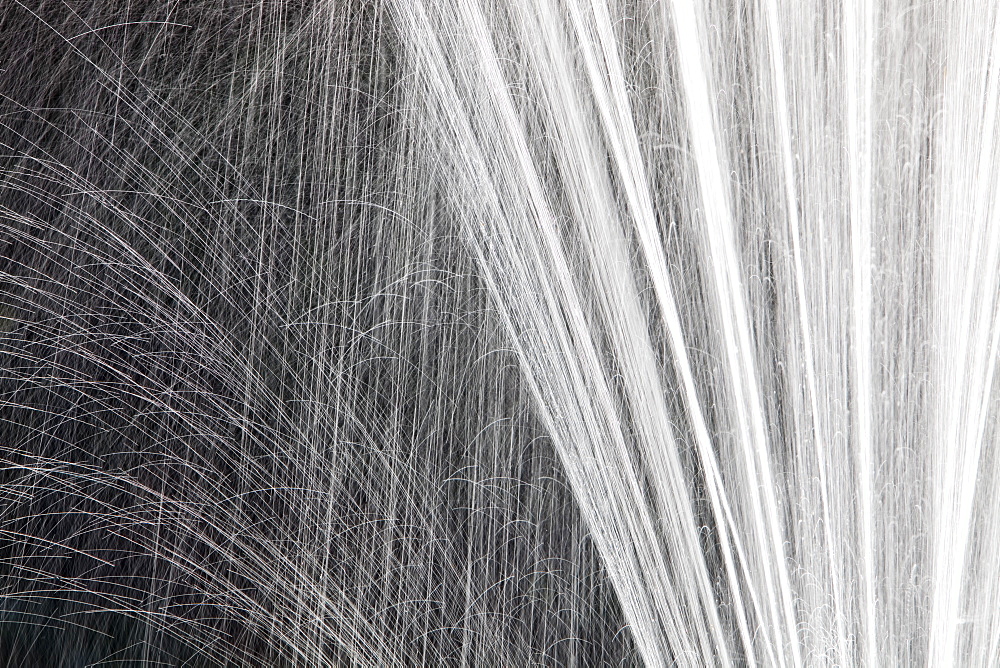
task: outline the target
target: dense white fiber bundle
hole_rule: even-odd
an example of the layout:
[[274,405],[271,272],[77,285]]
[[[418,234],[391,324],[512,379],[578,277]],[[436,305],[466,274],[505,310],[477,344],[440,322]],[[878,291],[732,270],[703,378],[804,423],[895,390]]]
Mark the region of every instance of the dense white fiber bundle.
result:
[[813,0],[11,0],[0,5],[0,656],[7,666],[173,665],[196,666],[992,666],[1000,664],[1000,478],[995,377],[1000,345],[1000,5],[988,1]]

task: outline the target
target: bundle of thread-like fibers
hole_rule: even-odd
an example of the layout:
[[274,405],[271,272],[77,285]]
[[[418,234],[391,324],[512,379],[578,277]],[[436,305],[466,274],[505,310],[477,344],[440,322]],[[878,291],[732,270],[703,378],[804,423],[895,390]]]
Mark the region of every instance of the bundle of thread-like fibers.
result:
[[514,666],[981,667],[1000,665],[1000,212],[1000,3],[972,0],[0,0],[0,668],[111,666],[272,667]]

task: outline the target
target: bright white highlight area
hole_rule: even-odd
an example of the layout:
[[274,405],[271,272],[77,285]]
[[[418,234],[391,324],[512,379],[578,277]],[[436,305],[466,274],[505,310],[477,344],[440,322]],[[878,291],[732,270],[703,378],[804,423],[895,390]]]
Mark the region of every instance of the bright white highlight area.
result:
[[398,7],[413,75],[414,112],[437,176],[455,193],[452,202],[582,509],[647,665],[994,665],[1000,638],[1000,527],[994,374],[1000,340],[997,102],[1000,49],[997,8],[990,3],[756,2],[526,2],[413,3]]

